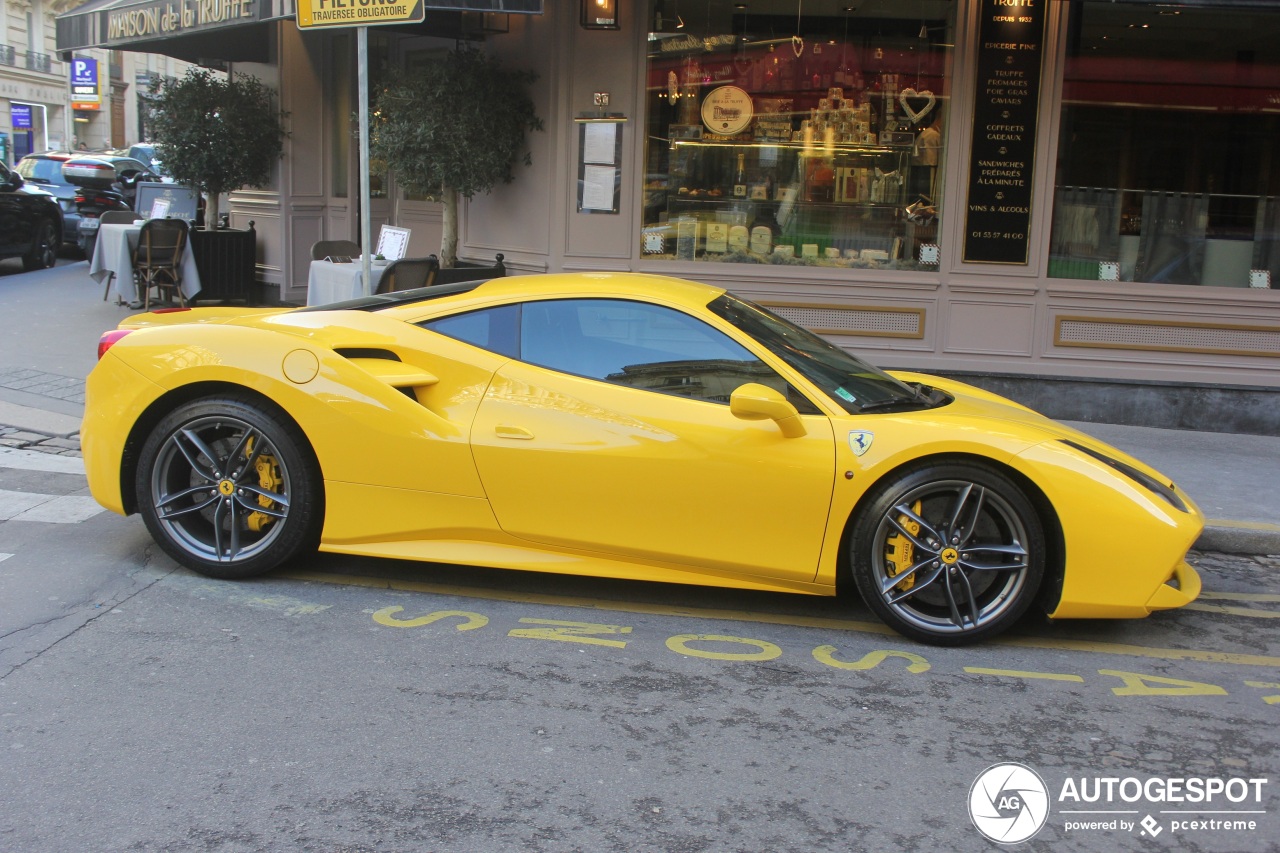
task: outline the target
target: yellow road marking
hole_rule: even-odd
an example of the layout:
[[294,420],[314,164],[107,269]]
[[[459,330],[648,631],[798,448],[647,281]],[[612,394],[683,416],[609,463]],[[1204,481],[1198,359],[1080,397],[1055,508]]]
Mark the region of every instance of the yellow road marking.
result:
[[1220,519],[1206,519],[1205,526],[1211,526],[1263,531],[1274,532],[1280,532],[1280,525],[1262,522],[1254,522]]
[[[689,656],[709,659],[731,661],[762,661],[775,659],[782,655],[782,649],[775,644],[765,641],[724,635],[702,634],[683,634],[670,637],[666,640],[666,647],[676,653]],[[746,645],[756,650],[748,652],[731,652],[704,650],[688,645],[694,641]]]
[[[1261,682],[1255,681],[1244,681],[1246,686],[1258,688],[1263,688],[1280,689],[1280,684],[1276,683]],[[1280,704],[1280,695],[1261,697],[1266,704]]]
[[1280,611],[1273,611],[1239,607],[1194,603],[1184,605],[1184,609],[1256,618],[1276,619],[1280,617]]
[[932,666],[921,656],[913,653],[895,650],[876,650],[868,653],[859,660],[851,662],[838,660],[834,656],[838,649],[832,645],[822,645],[812,650],[812,656],[819,662],[834,668],[857,671],[873,669],[890,657],[907,660],[909,664],[906,668],[909,673],[917,674],[929,670]]
[[[487,589],[421,582],[314,572],[289,571],[278,573],[278,577],[338,585],[420,592],[487,600],[569,607],[649,615],[684,617],[831,629],[898,637],[896,633],[882,623],[819,617],[812,617],[717,609],[685,608],[634,602],[613,602],[574,597]],[[1251,666],[1280,667],[1280,656],[1259,655],[1201,650],[1152,647],[1096,641],[1026,637],[1003,637],[988,641],[993,645],[1039,649],[1077,651],[1170,660],[1181,660]]]
[[593,623],[531,618],[522,618],[518,621],[523,624],[534,624],[548,626],[543,628],[513,629],[507,633],[511,637],[580,643],[620,648],[626,648],[627,641],[601,639],[594,634],[627,634],[632,632],[632,627]]
[[1202,591],[1199,597],[1200,599],[1253,602],[1260,603],[1280,603],[1280,594],[1239,593],[1223,592],[1212,592]]
[[964,667],[965,672],[975,674],[1021,678],[1076,682],[1083,683],[1084,679],[1080,675],[996,669],[977,667]]
[[1114,695],[1123,696],[1154,695],[1158,696],[1171,695],[1187,696],[1228,695],[1225,689],[1217,685],[1168,677],[1114,670],[1097,670],[1100,675],[1115,677],[1124,681],[1124,687],[1112,687]]
[[471,630],[483,627],[488,624],[488,618],[482,615],[466,611],[437,611],[423,616],[405,620],[398,619],[394,615],[404,610],[399,606],[390,606],[373,613],[373,620],[378,623],[389,627],[406,628],[414,628],[424,626],[449,617],[456,617],[463,618],[463,622],[455,626],[457,631]]

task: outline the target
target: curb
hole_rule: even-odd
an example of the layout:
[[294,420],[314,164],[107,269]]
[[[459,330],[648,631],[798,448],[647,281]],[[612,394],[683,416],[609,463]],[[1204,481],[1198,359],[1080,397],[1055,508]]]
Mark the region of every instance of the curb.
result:
[[1255,556],[1263,556],[1280,554],[1280,525],[1275,524],[1218,519],[1207,519],[1205,527],[1194,546],[1195,550],[1210,551]]

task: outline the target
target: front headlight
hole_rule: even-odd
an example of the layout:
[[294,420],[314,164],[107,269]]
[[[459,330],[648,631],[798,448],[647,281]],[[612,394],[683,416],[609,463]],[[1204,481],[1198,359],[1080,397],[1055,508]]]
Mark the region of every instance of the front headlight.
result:
[[1060,439],[1063,443],[1099,461],[1126,476],[1162,498],[1174,508],[1185,513],[1189,511],[1184,501],[1180,498],[1171,484],[1166,484],[1125,463],[1070,440]]

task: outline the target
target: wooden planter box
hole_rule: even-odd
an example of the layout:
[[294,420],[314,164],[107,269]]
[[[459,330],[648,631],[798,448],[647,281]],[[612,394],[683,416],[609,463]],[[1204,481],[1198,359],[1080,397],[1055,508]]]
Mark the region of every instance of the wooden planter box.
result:
[[256,278],[256,231],[251,220],[248,229],[190,230],[189,237],[201,283],[198,300],[229,301],[243,301],[246,305],[250,303]]

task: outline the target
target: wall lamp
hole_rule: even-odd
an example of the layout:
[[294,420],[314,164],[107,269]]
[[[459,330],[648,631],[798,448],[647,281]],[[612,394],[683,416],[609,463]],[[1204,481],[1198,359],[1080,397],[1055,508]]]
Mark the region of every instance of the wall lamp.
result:
[[615,30],[619,29],[617,10],[617,0],[581,0],[581,26],[586,29],[601,30]]

